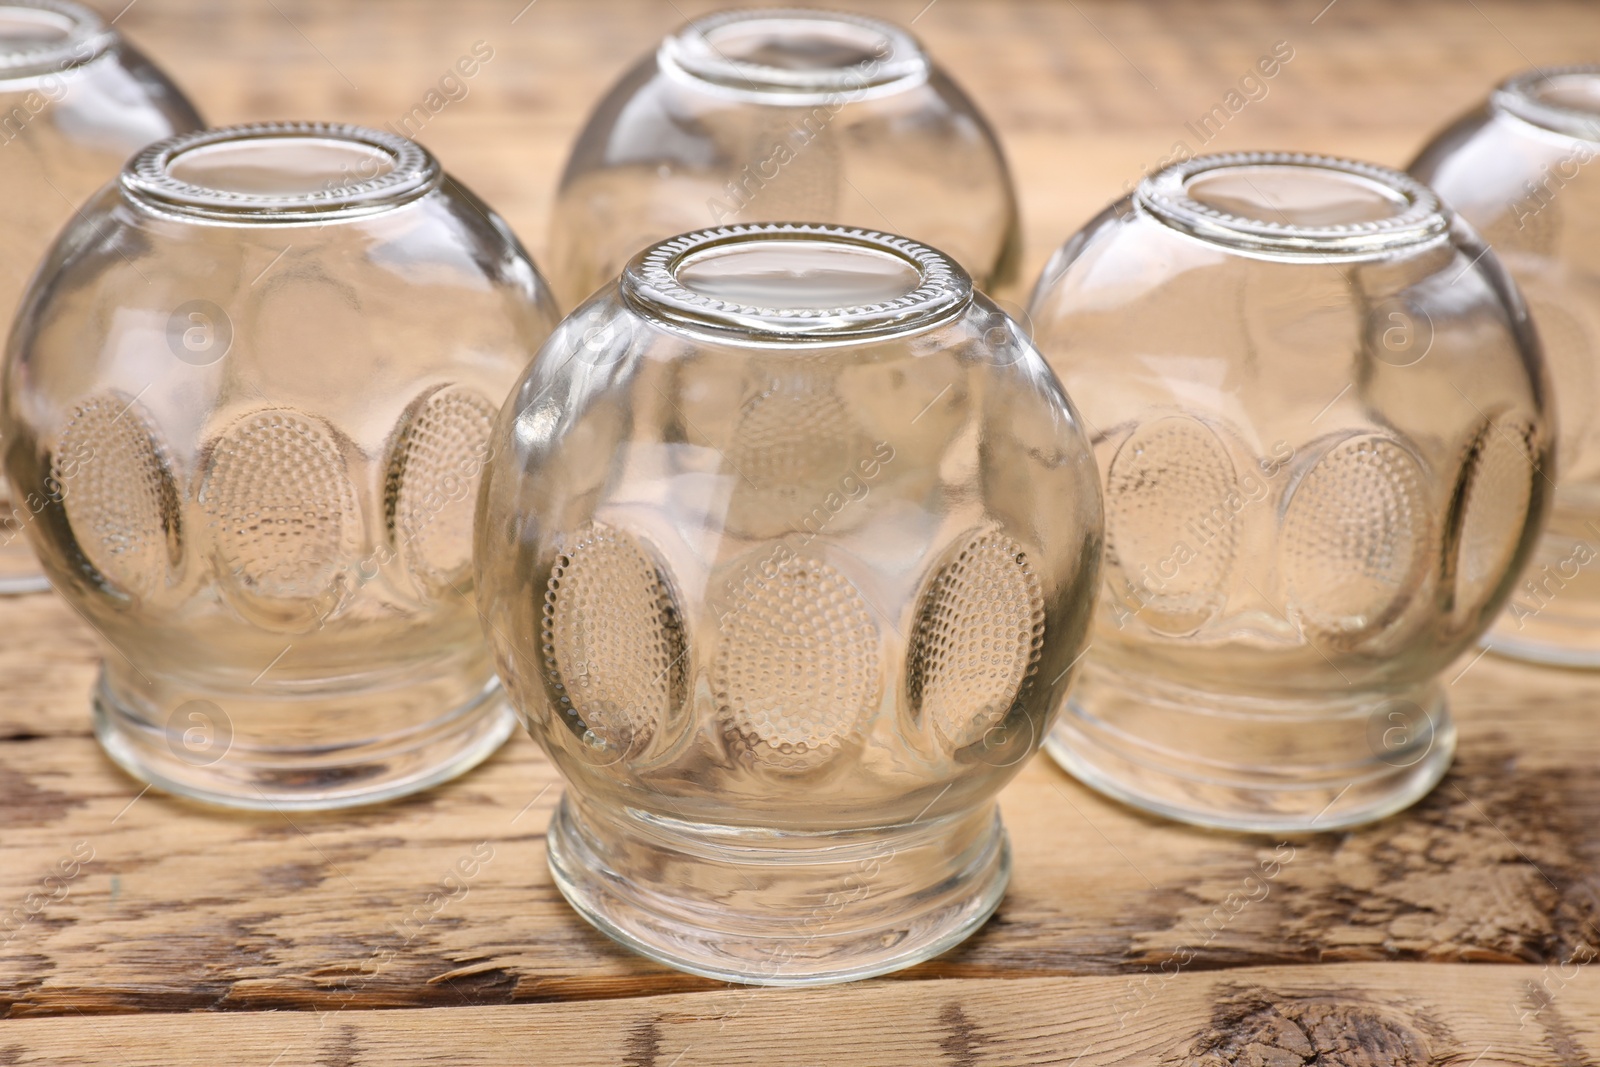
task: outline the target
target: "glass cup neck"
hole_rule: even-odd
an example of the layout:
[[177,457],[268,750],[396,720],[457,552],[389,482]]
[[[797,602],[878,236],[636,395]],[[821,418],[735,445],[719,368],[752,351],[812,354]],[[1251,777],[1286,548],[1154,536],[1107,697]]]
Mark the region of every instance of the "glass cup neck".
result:
[[1600,65],[1585,65],[1523,72],[1502,83],[1491,96],[1491,107],[1546,130],[1579,139],[1600,142]]
[[1377,254],[1434,239],[1448,229],[1448,216],[1434,193],[1403,173],[1375,165],[1317,156],[1273,153],[1246,153],[1197,157],[1146,177],[1134,195],[1137,203],[1166,224],[1199,239],[1241,251],[1349,257]]
[[628,264],[621,281],[623,296],[650,318],[718,334],[736,343],[822,344],[916,331],[947,321],[971,303],[972,281],[959,266],[943,254],[905,238],[873,231],[816,224],[752,224],[695,232],[665,241],[644,250]]
[[230,127],[185,134],[146,147],[127,164],[120,177],[123,190],[132,200],[160,211],[230,222],[322,222],[337,218],[365,216],[407,203],[436,188],[444,177],[434,157],[412,141],[380,131],[339,124],[305,123],[273,123]]
[[721,12],[696,20],[663,41],[657,53],[661,69],[716,92],[784,104],[857,98],[898,91],[926,80],[929,64],[921,45],[906,31],[890,23],[868,17],[817,10],[765,9]]
[[0,82],[43,77],[68,71],[98,57],[114,42],[116,35],[93,10],[67,0],[15,0],[0,4]]

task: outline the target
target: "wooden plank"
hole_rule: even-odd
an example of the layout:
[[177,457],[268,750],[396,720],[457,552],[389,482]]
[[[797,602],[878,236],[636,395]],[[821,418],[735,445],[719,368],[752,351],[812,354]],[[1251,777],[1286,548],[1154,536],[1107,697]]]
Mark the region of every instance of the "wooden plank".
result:
[[973,1067],[1055,1064],[1094,1067],[1132,1064],[1195,1067],[1418,1067],[1448,1064],[1479,1067],[1579,1067],[1600,1058],[1600,985],[1581,965],[1544,974],[1531,968],[1368,964],[1178,974],[1137,992],[1126,979],[1084,978],[869,984],[811,991],[730,990],[585,1004],[433,1009],[401,1012],[261,1013],[51,1019],[15,1022],[0,1030],[0,1062],[21,1067],[113,1063],[128,1067],[234,1064],[240,1067],[318,1063],[352,1067],[385,1064],[503,1067],[512,1063],[649,1067],[811,1067],[823,1063]]
[[[561,786],[534,744],[522,735],[472,776],[420,797],[356,813],[280,815],[220,812],[147,791],[114,769],[88,736],[84,700],[92,675],[88,642],[61,601],[43,596],[0,603],[0,625],[19,639],[0,651],[0,676],[14,679],[0,722],[0,792],[0,900],[8,911],[47,900],[0,948],[0,1001],[12,1016],[140,1010],[399,1007],[594,998],[715,987],[631,956],[588,928],[561,902],[544,865],[543,828]],[[1028,765],[1001,798],[1016,852],[1015,882],[998,916],[966,946],[904,974],[908,979],[1135,973],[1183,958],[1196,968],[1347,959],[1557,963],[1600,943],[1596,854],[1600,854],[1600,740],[1592,717],[1600,677],[1542,671],[1484,657],[1452,687],[1462,734],[1460,764],[1440,789],[1411,812],[1361,832],[1318,835],[1289,842],[1197,832],[1136,814],[1082,788],[1043,758]],[[448,870],[476,849],[494,852],[465,886],[445,882]],[[47,881],[76,851],[93,855],[67,880]]]

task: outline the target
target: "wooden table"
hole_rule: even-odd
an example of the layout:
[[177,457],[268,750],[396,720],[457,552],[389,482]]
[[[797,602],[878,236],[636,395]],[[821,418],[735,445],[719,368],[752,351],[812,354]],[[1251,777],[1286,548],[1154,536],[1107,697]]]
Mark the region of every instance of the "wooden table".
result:
[[[1600,1063],[1600,893],[1600,730],[1595,729],[1600,676],[1526,668],[1488,657],[1450,673],[1461,738],[1457,769],[1416,809],[1363,831],[1278,841],[1198,832],[1148,819],[1088,792],[1041,757],[1002,796],[1017,856],[1014,884],[998,916],[962,948],[894,977],[806,993],[750,990],[681,975],[628,954],[588,928],[562,903],[545,868],[543,830],[561,785],[532,742],[520,735],[478,772],[424,796],[353,814],[225,814],[147,791],[111,767],[90,737],[86,699],[96,655],[91,633],[51,594],[0,601],[0,915],[22,906],[64,858],[77,872],[68,889],[0,945],[0,1064],[632,1064],[935,1064],[1546,1065]],[[1600,52],[1600,5],[1534,6],[1494,0],[1297,0],[1285,4],[899,0],[856,6],[910,22],[1000,128],[1021,186],[1031,273],[1051,249],[1178,141],[1278,41],[1289,41],[1294,59],[1207,147],[1321,150],[1401,165],[1433,130],[1517,67],[1594,60]],[[454,172],[506,215],[538,255],[557,171],[589,105],[629,62],[704,2],[526,1],[136,0],[118,22],[184,84],[214,122],[319,117],[383,124],[404,115],[477,40],[495,51],[465,99],[449,105],[420,134]],[[464,893],[431,897],[455,860],[486,842],[494,854]],[[1273,855],[1283,863],[1264,894],[1244,880]]]

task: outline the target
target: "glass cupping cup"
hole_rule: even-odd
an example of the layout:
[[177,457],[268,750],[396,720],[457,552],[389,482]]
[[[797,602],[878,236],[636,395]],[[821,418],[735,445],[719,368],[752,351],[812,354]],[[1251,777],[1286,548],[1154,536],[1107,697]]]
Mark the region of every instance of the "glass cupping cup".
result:
[[1107,516],[1105,583],[1083,676],[1047,748],[1075,776],[1113,796],[1174,819],[1229,828],[1278,832],[1351,826],[1403,808],[1429,790],[1449,766],[1455,737],[1439,674],[1480,636],[1503,603],[1547,509],[1553,429],[1539,348],[1518,291],[1483,242],[1419,183],[1390,169],[1308,155],[1246,154],[1194,158],[1156,173],[1062,246],[1043,273],[1030,306],[1038,346],[1081,407],[1102,474]]
[[[0,336],[9,331],[13,313],[38,262],[79,204],[116,175],[129,156],[150,142],[201,127],[196,111],[173,84],[92,9],[62,0],[18,0],[0,5],[0,232],[6,247],[0,262]],[[0,594],[41,591],[49,587],[23,531],[43,506],[41,497],[14,496],[0,480]]]
[[1014,278],[1019,242],[1016,198],[998,141],[974,105],[905,29],[878,19],[823,10],[763,9],[718,12],[695,20],[668,37],[620,80],[593,111],[566,164],[551,222],[551,283],[567,309],[616,277],[639,248],[679,233],[724,224],[790,221],[890,228],[951,254],[987,293],[1007,285]]
[[1486,642],[1496,652],[1569,667],[1600,668],[1600,418],[1600,182],[1593,163],[1600,150],[1600,65],[1525,72],[1502,83],[1482,106],[1441,132],[1409,168],[1484,236],[1525,295],[1549,367],[1559,425],[1554,499],[1548,528]]
[[513,726],[479,628],[470,568],[472,507],[498,403],[557,319],[540,276],[507,227],[414,143],[386,133],[334,124],[250,125],[183,135],[146,147],[83,209],[50,250],[21,308],[6,360],[5,465],[17,490],[45,503],[27,530],[52,583],[100,635],[105,656],[94,700],[96,731],[108,754],[133,774],[174,792],[240,807],[317,808],[343,806],[409,793],[458,774],[494,751]]
[[1062,390],[1028,340],[948,256],[905,238],[851,228],[777,224],[727,227],[680,236],[649,248],[556,330],[501,413],[479,506],[476,560],[487,625],[502,676],[523,720],[569,782],[547,837],[555,882],[584,918],[628,946],[687,971],[753,984],[807,984],[851,979],[905,967],[959,943],[997,907],[1010,870],[994,795],[1043,740],[1087,636],[1103,525],[1093,456]]

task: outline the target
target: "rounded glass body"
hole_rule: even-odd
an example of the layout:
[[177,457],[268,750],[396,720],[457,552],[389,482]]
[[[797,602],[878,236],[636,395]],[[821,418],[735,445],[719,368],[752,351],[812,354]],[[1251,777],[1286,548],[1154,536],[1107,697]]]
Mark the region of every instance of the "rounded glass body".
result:
[[833,226],[769,225],[708,230],[655,245],[555,331],[500,417],[478,512],[476,565],[490,639],[518,712],[571,785],[549,830],[550,861],[560,889],[585,917],[629,946],[686,970],[736,981],[795,985],[849,979],[904,967],[958,943],[997,906],[1009,869],[993,796],[1042,741],[1084,642],[1097,578],[1102,512],[1091,453],[1060,387],[1016,325],[978,293],[954,261],[908,239]]
[[[0,229],[7,251],[0,263],[0,331],[9,332],[12,315],[36,265],[79,204],[116,175],[126,159],[149,142],[201,127],[194,108],[164,75],[89,8],[61,0],[24,0],[0,4]],[[0,594],[40,591],[49,588],[22,530],[37,517],[24,500],[16,499],[0,481]]]
[[470,558],[473,503],[497,405],[556,319],[542,280],[506,226],[413,143],[382,132],[317,124],[266,124],[188,134],[147,147],[80,213],[55,244],[23,303],[6,360],[5,467],[20,495],[39,506],[28,531],[50,580],[99,634],[107,649],[95,698],[96,732],[110,755],[133,774],[173,791],[239,807],[314,808],[354,804],[411,792],[470,768],[502,742],[514,722],[496,684],[472,596]]
[[1428,791],[1449,766],[1455,737],[1438,675],[1489,625],[1537,533],[1550,491],[1551,432],[1541,358],[1522,301],[1486,246],[1425,188],[1394,170],[1316,157],[1255,154],[1199,158],[1158,172],[1065,244],[1048,265],[1031,302],[1036,343],[1082,407],[1103,475],[1107,514],[1105,583],[1084,675],[1047,748],[1080,779],[1132,804],[1187,822],[1261,831],[1326,829],[1359,823],[1400,809]]
[[1550,370],[1559,424],[1554,500],[1547,529],[1486,642],[1496,652],[1564,666],[1600,668],[1600,173],[1600,66],[1530,71],[1499,85],[1486,103],[1439,134],[1409,168],[1488,240],[1526,298]]
[[987,292],[1012,281],[1020,245],[1015,193],[997,139],[968,97],[934,64],[909,32],[884,21],[827,11],[765,9],[715,13],[688,24],[627,73],[593,111],[569,158],[558,192],[550,240],[552,285],[568,309],[617,277],[639,248],[686,231],[727,224],[796,221],[892,229],[951,254]]

